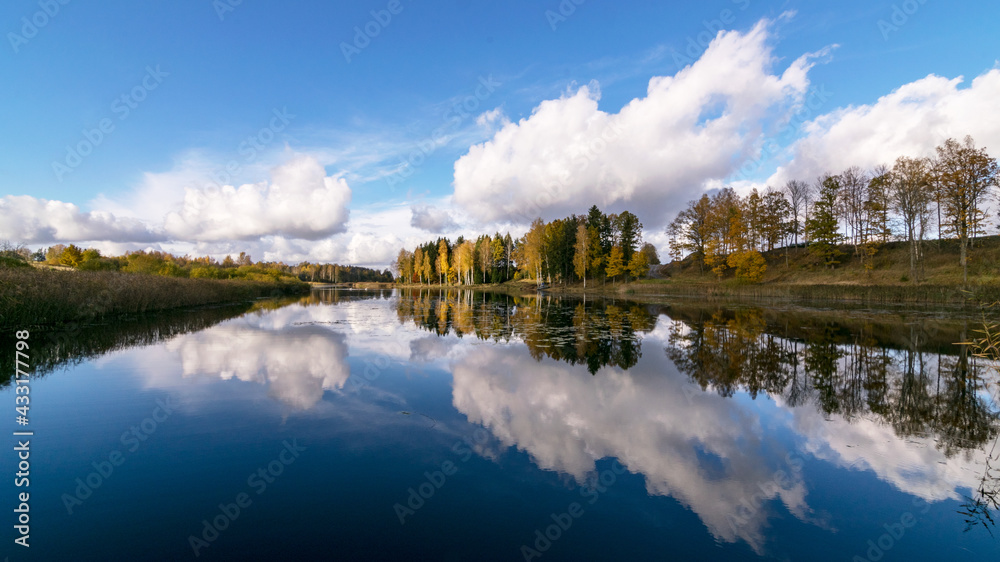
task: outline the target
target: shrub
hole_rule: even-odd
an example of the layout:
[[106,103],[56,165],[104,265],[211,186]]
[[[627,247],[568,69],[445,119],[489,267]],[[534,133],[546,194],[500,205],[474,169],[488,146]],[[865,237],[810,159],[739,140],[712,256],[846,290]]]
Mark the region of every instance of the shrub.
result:
[[188,277],[190,273],[173,262],[166,262],[156,271],[157,275],[172,277]]
[[127,264],[122,270],[128,273],[134,273],[157,274],[162,267],[164,263],[162,259],[155,255],[142,252],[135,252],[127,256]]
[[4,255],[0,255],[0,267],[17,268],[31,267],[31,265],[22,259],[18,257],[13,257]]
[[83,251],[78,247],[72,244],[70,244],[61,254],[59,258],[59,262],[64,265],[75,267],[79,266],[83,259]]
[[760,283],[763,279],[765,273],[767,269],[766,261],[761,253],[757,251],[747,251],[731,254],[727,259],[728,265],[736,269],[736,277],[738,281],[746,283]]
[[197,266],[192,268],[189,277],[197,279],[219,279],[229,277],[226,273],[219,269],[214,267],[202,266]]

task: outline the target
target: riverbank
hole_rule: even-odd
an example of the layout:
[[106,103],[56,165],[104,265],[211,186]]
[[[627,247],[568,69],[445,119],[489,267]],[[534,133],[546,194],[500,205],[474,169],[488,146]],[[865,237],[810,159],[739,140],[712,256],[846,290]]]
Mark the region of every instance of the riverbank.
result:
[[184,278],[102,271],[62,271],[53,269],[0,267],[0,330],[6,331],[41,325],[96,321],[114,317],[213,304],[230,303],[284,295],[309,294],[309,284],[290,278],[270,280]]
[[651,303],[662,302],[666,299],[692,299],[713,302],[745,301],[750,302],[789,302],[852,306],[944,306],[978,310],[985,305],[1000,302],[1000,285],[971,285],[967,287],[926,284],[916,285],[880,285],[776,283],[749,285],[728,281],[717,282],[647,279],[629,283],[589,283],[585,289],[582,284],[548,286],[540,291],[534,282],[517,281],[496,285],[445,286],[435,285],[397,285],[396,288],[419,290],[452,290],[457,289],[485,291],[520,296],[543,294],[578,297],[592,296],[597,297],[622,298]]

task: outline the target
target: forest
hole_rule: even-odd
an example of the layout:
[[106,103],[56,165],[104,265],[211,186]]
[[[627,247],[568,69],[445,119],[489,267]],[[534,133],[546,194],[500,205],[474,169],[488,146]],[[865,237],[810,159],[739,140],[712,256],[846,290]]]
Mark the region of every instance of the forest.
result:
[[628,211],[607,215],[594,205],[586,215],[569,217],[548,222],[536,219],[523,237],[514,239],[508,234],[481,235],[473,240],[460,237],[453,243],[445,237],[423,244],[411,251],[404,249],[399,252],[395,265],[400,283],[409,284],[464,285],[498,283],[521,279],[534,280],[537,284],[583,282],[585,286],[588,279],[613,282],[646,276],[650,266],[660,264],[655,247],[642,241],[642,225],[636,215]]
[[908,279],[916,283],[921,278],[925,246],[932,232],[940,239],[957,239],[963,284],[968,281],[968,258],[978,239],[987,233],[988,205],[998,184],[997,161],[983,148],[976,148],[973,138],[967,136],[962,143],[951,138],[938,147],[934,158],[899,157],[893,165],[866,170],[853,166],[836,175],[824,174],[811,183],[792,179],[780,190],[753,191],[742,198],[730,187],[690,202],[668,227],[671,259],[693,258],[702,272],[708,271],[720,278],[731,272],[740,281],[759,282],[767,268],[762,252],[784,248],[787,263],[787,248],[805,243],[815,267],[836,268],[845,256],[845,248],[870,271],[877,267],[876,256],[890,240],[906,242],[909,265]]

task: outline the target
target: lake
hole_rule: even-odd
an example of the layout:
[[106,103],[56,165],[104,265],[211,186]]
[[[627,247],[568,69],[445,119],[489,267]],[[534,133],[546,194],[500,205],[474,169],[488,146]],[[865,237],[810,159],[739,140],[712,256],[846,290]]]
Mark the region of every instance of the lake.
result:
[[[16,492],[30,490],[30,550],[7,543],[10,560],[877,560],[998,560],[1000,547],[991,519],[1000,487],[1000,407],[996,369],[964,346],[982,325],[981,317],[954,312],[821,309],[792,306],[713,305],[692,299],[650,304],[608,299],[579,300],[452,291],[314,290],[309,298],[200,309],[101,325],[75,326],[31,332],[30,488],[13,487],[14,453],[3,455],[8,510],[16,508]],[[14,407],[14,340],[4,339],[1,402]]]

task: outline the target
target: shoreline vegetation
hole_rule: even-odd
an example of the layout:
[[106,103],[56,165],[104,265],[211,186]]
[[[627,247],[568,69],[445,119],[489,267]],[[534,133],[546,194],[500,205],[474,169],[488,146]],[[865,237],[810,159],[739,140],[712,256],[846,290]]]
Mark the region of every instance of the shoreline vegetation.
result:
[[518,279],[496,284],[449,285],[404,283],[390,284],[367,284],[368,288],[387,287],[430,290],[465,289],[520,295],[540,293],[563,296],[625,298],[650,303],[661,303],[666,299],[703,299],[711,301],[776,301],[857,306],[940,306],[976,309],[1000,301],[1000,235],[974,239],[975,251],[971,253],[968,265],[968,281],[964,283],[962,267],[955,258],[958,251],[958,240],[927,241],[925,245],[919,281],[915,284],[908,277],[910,271],[908,242],[890,242],[882,246],[877,257],[878,269],[870,269],[861,257],[853,256],[850,245],[841,245],[842,261],[835,269],[813,267],[814,258],[808,247],[783,248],[761,252],[766,268],[761,279],[753,284],[739,280],[734,275],[721,279],[709,272],[702,272],[695,256],[651,268],[650,277],[626,282],[589,280],[585,288],[582,282],[537,284],[533,279]]
[[22,244],[0,241],[0,332],[23,329],[32,326],[101,321],[111,318],[209,305],[219,305],[292,295],[308,295],[313,284],[392,281],[394,276],[387,270],[380,271],[364,267],[302,262],[295,266],[281,262],[255,262],[244,251],[236,258],[227,255],[221,262],[211,257],[176,256],[160,251],[133,251],[120,256],[103,256],[98,249],[59,244],[32,252]]
[[235,259],[229,256],[220,262],[210,257],[193,258],[154,251],[138,251],[119,256],[104,256],[97,250],[59,244],[32,252],[24,246],[0,240],[0,332],[36,326],[94,322],[112,318],[194,307],[236,303],[284,296],[309,294],[312,284],[323,282],[355,282],[392,280],[391,272],[336,264],[314,264],[305,262],[292,266],[279,262],[255,262],[244,252]]
[[0,328],[6,331],[31,327],[79,322],[98,322],[113,318],[203,306],[224,304],[297,294],[309,294],[309,285],[294,278],[279,278],[271,280],[185,278],[103,271],[62,271],[57,269],[0,267]]

